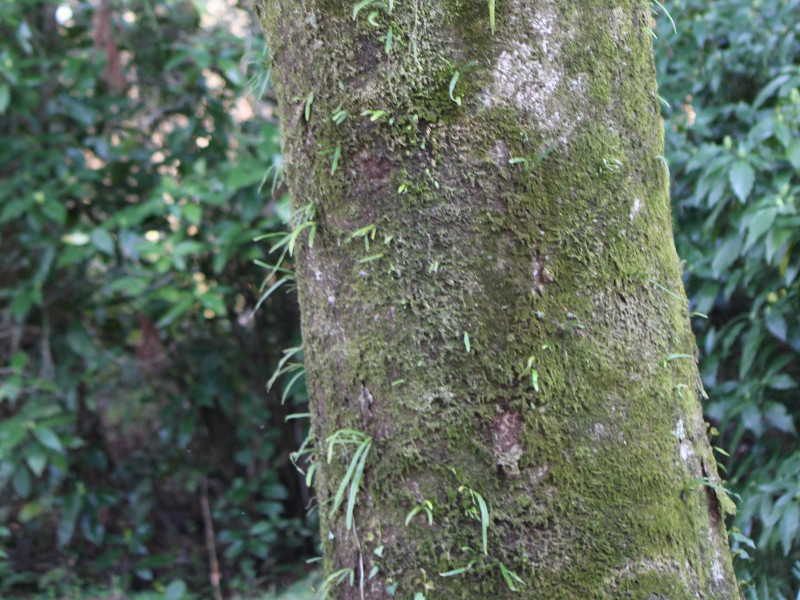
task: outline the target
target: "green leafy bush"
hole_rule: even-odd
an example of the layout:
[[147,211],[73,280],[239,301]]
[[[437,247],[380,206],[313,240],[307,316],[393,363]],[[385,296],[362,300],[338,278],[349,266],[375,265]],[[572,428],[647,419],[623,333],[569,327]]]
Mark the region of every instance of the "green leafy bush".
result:
[[743,535],[733,542],[739,556],[753,559],[737,561],[740,577],[753,583],[745,589],[750,598],[795,598],[798,586],[796,561],[800,558],[800,450],[795,423],[800,407],[796,401],[800,350],[800,206],[800,25],[798,0],[716,1],[687,0],[665,3],[678,26],[674,37],[667,19],[659,17],[656,51],[661,94],[671,105],[665,125],[677,223],[676,240],[680,256],[686,260],[686,282],[693,310],[709,316],[694,320],[702,357],[701,372],[709,397],[705,412],[723,435],[720,444],[730,451],[730,458],[720,457],[731,486],[744,497],[733,525],[755,541],[756,551],[746,547]]
[[[257,235],[282,228],[282,204],[269,199],[280,165],[278,131],[267,104],[248,94],[248,78],[260,94],[265,92],[269,59],[254,32],[245,6],[215,17],[183,1],[120,0],[113,2],[4,0],[0,14],[0,219],[0,596],[115,579],[125,589],[164,586],[174,578],[207,589],[210,553],[217,554],[225,587],[250,586],[306,555],[313,546],[313,530],[303,513],[308,494],[287,458],[305,434],[283,418],[297,407],[281,406],[279,394],[264,395],[270,367],[297,338],[295,301],[276,293],[254,314],[265,248],[252,242]],[[304,400],[302,384],[293,391],[291,405]],[[213,524],[217,537],[205,542]],[[202,513],[207,501],[211,520]]]

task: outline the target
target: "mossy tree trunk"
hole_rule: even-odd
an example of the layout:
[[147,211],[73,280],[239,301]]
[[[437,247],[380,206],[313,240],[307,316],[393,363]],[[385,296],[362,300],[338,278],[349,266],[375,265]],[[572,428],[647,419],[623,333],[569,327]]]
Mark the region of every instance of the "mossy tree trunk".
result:
[[[313,433],[319,457],[316,474],[326,574],[341,572],[344,581],[329,588],[335,598],[432,598],[641,599],[738,598],[723,520],[729,500],[722,492],[700,407],[696,352],[672,234],[662,130],[652,54],[650,3],[641,1],[497,0],[494,8],[478,0],[379,0],[371,3],[322,0],[256,0],[256,7],[274,59],[273,74],[279,100],[286,174],[295,207],[314,204],[314,245],[300,235],[297,272]],[[355,502],[348,527],[350,492]]]

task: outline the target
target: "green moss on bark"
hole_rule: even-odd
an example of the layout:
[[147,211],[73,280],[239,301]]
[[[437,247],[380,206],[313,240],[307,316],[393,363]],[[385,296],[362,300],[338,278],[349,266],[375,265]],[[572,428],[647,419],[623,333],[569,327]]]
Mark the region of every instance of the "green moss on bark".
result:
[[[711,488],[689,485],[700,476],[718,480],[698,404],[698,379],[694,360],[675,357],[695,353],[686,306],[682,296],[679,266],[672,241],[666,175],[659,159],[663,145],[645,3],[557,3],[519,0],[498,4],[497,35],[489,35],[485,5],[460,1],[396,3],[391,15],[379,9],[374,26],[365,18],[321,0],[304,4],[276,0],[256,3],[273,51],[288,180],[296,204],[317,204],[317,241],[300,252],[298,272],[313,430],[319,445],[340,428],[358,429],[374,438],[356,508],[355,528],[347,531],[342,513],[329,519],[326,507],[346,471],[350,454],[319,466],[317,483],[327,572],[353,567],[359,583],[334,589],[336,598],[385,597],[387,585],[402,599],[424,591],[428,598],[737,598],[718,499]],[[488,552],[483,555],[481,527],[467,489],[477,491],[489,504]],[[432,501],[434,522],[404,521],[411,508]],[[524,579],[524,592],[510,591],[500,565]],[[368,250],[352,232],[369,225],[377,230]],[[449,85],[455,69],[463,70],[456,89],[461,105],[450,99]],[[307,122],[299,99],[314,90],[314,102]],[[391,25],[396,39],[388,57],[381,37]],[[351,115],[339,126],[330,117],[339,105]],[[342,149],[336,172],[331,176],[330,149]],[[379,120],[360,115],[367,109],[387,112]],[[375,564],[379,570],[372,579],[360,578]],[[472,565],[459,576],[439,574]]]

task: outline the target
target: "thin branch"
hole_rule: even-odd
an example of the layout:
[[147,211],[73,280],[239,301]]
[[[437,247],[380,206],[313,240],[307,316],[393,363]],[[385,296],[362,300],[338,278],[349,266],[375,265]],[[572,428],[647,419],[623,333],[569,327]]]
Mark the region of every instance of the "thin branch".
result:
[[202,480],[200,500],[204,524],[206,546],[209,557],[210,569],[210,582],[213,588],[215,600],[223,600],[220,587],[221,576],[216,552],[215,541],[215,537],[212,518],[208,500],[208,489],[207,478],[205,475]]

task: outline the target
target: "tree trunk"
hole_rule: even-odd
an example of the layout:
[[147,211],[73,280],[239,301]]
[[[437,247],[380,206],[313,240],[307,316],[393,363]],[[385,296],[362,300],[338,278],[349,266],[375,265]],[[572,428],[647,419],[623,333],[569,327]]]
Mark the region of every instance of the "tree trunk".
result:
[[256,6],[273,55],[287,179],[295,207],[312,204],[314,221],[298,234],[297,273],[312,424],[318,458],[315,476],[329,593],[334,598],[413,598],[650,599],[739,598],[723,521],[731,502],[721,489],[698,398],[703,394],[695,363],[696,350],[672,234],[663,138],[652,53],[650,3],[619,0],[600,2],[520,0],[408,0],[349,3],[326,0],[257,0]]

